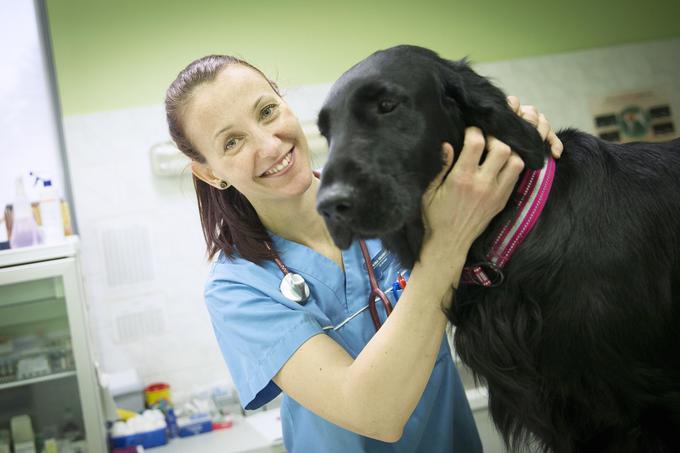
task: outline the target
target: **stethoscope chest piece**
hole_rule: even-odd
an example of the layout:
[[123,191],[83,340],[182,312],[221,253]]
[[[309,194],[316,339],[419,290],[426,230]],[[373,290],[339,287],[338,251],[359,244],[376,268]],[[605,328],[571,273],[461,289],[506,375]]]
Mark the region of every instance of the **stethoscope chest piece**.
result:
[[285,297],[289,300],[299,303],[303,306],[305,304],[310,295],[310,289],[303,277],[297,273],[287,272],[284,276],[280,284],[280,290],[284,297]]

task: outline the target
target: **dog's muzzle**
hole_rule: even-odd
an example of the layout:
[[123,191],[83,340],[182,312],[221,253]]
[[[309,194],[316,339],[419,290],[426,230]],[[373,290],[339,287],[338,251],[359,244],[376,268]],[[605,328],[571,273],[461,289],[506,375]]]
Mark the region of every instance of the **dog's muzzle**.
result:
[[354,236],[350,227],[358,215],[355,192],[351,186],[343,183],[335,183],[330,186],[320,189],[317,195],[317,211],[322,215],[333,240],[338,247],[345,249],[350,246]]
[[342,183],[334,183],[333,185],[321,189],[317,196],[317,211],[328,221],[340,223],[347,223],[353,220],[356,215],[356,207],[354,203],[355,197],[354,191],[349,185]]

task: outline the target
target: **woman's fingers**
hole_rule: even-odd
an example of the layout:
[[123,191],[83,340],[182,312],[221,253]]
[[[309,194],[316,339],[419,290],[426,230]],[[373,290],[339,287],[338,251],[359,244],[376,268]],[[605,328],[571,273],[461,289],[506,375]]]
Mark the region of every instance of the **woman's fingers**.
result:
[[535,126],[543,140],[548,142],[551,148],[551,153],[554,158],[560,158],[563,151],[563,144],[557,136],[547,119],[534,105],[521,105],[519,99],[515,96],[507,96],[508,106],[519,116]]
[[519,115],[524,119],[535,126],[543,140],[548,142],[551,148],[551,152],[554,158],[559,158],[563,150],[563,145],[555,133],[544,114],[540,113],[534,106],[529,105],[527,106],[520,106],[520,111]]
[[[521,173],[524,168],[524,163],[517,153],[512,152],[505,165],[498,174],[497,180],[500,187],[504,190],[508,191],[508,198],[512,191],[512,190],[517,182]],[[507,202],[507,198],[504,203]]]
[[540,113],[536,107],[532,105],[521,105],[519,109],[519,116],[521,117],[535,126],[537,127]]
[[[492,136],[487,137],[486,142],[480,129],[474,127],[466,128],[464,146],[454,168],[459,176],[463,173],[470,175],[478,174],[488,181],[492,181],[498,178],[501,171],[506,167],[511,156],[514,155],[519,160],[523,168],[523,163],[507,144]],[[483,164],[479,163],[482,153],[486,148],[487,154]],[[440,182],[445,178],[446,174],[442,173],[434,180]],[[511,167],[511,171],[517,168],[517,162]],[[452,156],[453,152],[452,147],[450,150]],[[448,143],[444,145],[450,147]]]
[[539,134],[544,141],[546,140],[551,130],[551,125],[547,120],[544,114],[540,113],[538,116],[538,121],[536,125],[537,130]]
[[[527,120],[533,124],[534,124],[543,140],[548,142],[550,144],[553,157],[558,158],[560,157],[563,150],[563,145],[555,133],[544,114],[540,113],[538,114],[537,118],[533,116],[533,111],[529,116],[532,118]],[[532,122],[535,118],[536,123]]]
[[520,101],[518,97],[514,96],[508,96],[507,98],[508,104],[513,111],[517,114],[519,115],[520,111]]
[[444,142],[442,145],[442,168],[437,176],[433,180],[430,184],[428,191],[432,191],[438,187],[444,182],[453,162],[454,156],[454,151],[452,146],[450,143]]
[[479,165],[480,160],[485,147],[485,140],[482,131],[476,127],[470,127],[465,129],[465,134],[463,147],[455,167],[457,170],[473,172],[477,170]]
[[[444,250],[448,248],[468,247],[484,229],[492,218],[504,207],[512,193],[514,185],[523,167],[522,161],[510,151],[509,147],[494,137],[490,137],[485,142],[484,137],[478,128],[468,128],[465,132],[464,148],[458,152],[458,159],[452,170],[446,175],[447,163],[452,160],[445,156],[453,155],[453,151],[448,143],[444,143],[442,148],[445,158],[445,165],[435,180],[439,185],[431,185],[423,198],[423,219],[428,235],[428,241],[434,241],[436,250]],[[487,155],[481,166],[479,162],[486,145]]]
[[496,178],[499,172],[506,164],[511,155],[512,152],[509,146],[494,137],[488,136],[486,144],[487,154],[484,163],[481,165],[480,170],[483,175],[490,180]]
[[564,148],[563,144],[551,127],[547,137],[547,140],[551,147],[551,152],[553,157],[557,159],[560,158]]

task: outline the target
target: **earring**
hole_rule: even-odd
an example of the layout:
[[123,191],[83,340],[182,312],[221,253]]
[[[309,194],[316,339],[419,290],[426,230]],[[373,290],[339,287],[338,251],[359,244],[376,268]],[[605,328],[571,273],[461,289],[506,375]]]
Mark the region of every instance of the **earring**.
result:
[[220,187],[221,189],[225,189],[229,187],[229,185],[226,181],[222,180],[220,183]]

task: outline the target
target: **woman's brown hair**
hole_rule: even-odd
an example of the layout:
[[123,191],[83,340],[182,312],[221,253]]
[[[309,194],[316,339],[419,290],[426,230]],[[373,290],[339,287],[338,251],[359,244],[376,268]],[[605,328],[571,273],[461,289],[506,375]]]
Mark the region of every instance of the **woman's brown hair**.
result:
[[[207,248],[208,257],[213,258],[220,250],[228,257],[233,257],[236,252],[244,259],[257,263],[266,260],[273,259],[274,255],[264,243],[272,241],[252,205],[244,196],[233,187],[221,190],[206,183],[194,175],[193,179],[197,197],[200,217]],[[166,116],[170,134],[177,147],[192,160],[205,164],[206,159],[187,138],[182,125],[182,115],[187,102],[195,88],[204,83],[213,81],[222,69],[231,64],[241,64],[254,70],[267,80],[276,94],[280,95],[278,87],[258,69],[245,61],[229,55],[209,55],[194,61],[181,71],[167,90],[165,102]]]

